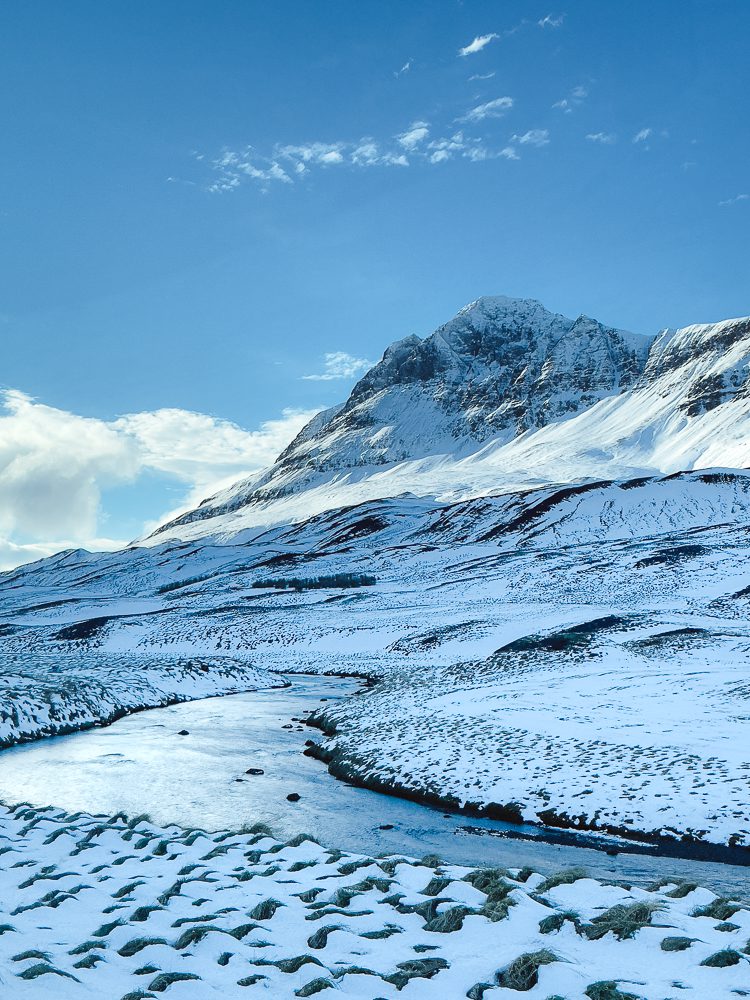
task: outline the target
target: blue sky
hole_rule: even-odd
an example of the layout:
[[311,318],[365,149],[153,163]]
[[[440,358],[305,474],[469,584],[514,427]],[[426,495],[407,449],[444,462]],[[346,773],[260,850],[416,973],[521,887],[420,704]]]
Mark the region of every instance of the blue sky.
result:
[[0,351],[6,408],[0,422],[0,565],[64,545],[122,540],[226,479],[264,464],[313,410],[344,398],[365,361],[377,359],[389,342],[411,333],[425,334],[480,294],[529,295],[570,316],[582,312],[640,333],[750,313],[747,238],[750,208],[748,109],[750,5],[744,2],[524,3],[439,0],[253,3],[224,0],[112,4],[31,0],[0,11],[0,102],[4,134],[0,172]]

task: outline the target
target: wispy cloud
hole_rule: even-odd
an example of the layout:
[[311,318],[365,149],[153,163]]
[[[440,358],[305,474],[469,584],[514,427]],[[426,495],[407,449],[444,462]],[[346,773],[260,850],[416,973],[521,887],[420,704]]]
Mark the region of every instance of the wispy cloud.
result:
[[[252,148],[238,152],[225,152],[211,164],[217,175],[207,188],[211,193],[227,193],[235,191],[247,180],[258,182],[263,192],[267,192],[273,182],[293,183],[304,179],[315,169],[327,170],[399,167],[408,167],[413,163],[436,165],[456,157],[475,162],[497,158],[517,159],[508,147],[499,150],[491,145],[484,136],[469,136],[462,129],[430,140],[430,127],[427,122],[417,121],[383,145],[370,136],[354,142],[313,143],[275,147],[271,157],[263,161]],[[501,98],[473,109],[463,120],[475,124],[485,119],[498,118],[513,105],[512,98]],[[522,136],[514,137],[514,141],[539,145],[545,145],[544,130],[532,130]]]
[[476,36],[472,41],[458,50],[458,57],[466,57],[481,52],[493,41],[506,39],[534,25],[542,29],[554,29],[562,27],[566,14],[562,13],[557,15],[548,14],[535,22],[525,17],[521,21],[509,28],[499,31]]
[[317,381],[327,381],[353,378],[372,367],[372,362],[363,358],[358,358],[346,352],[338,351],[324,354],[324,370],[320,373],[301,376],[304,380]]
[[616,134],[601,131],[594,133],[589,133],[586,135],[586,139],[592,142],[602,144],[610,145],[616,143]]
[[291,179],[287,173],[275,159],[260,160],[253,147],[247,146],[243,151],[237,152],[226,149],[219,158],[214,161],[214,167],[219,173],[219,178],[208,187],[213,192],[227,192],[239,187],[243,179],[249,179],[260,182],[265,189],[273,182],[291,183]]
[[278,148],[278,155],[294,162],[296,167],[299,164],[315,164],[327,166],[343,164],[344,160],[343,150],[345,145],[341,143],[330,143],[314,142],[307,144],[282,146]]
[[359,167],[394,166],[408,167],[409,162],[406,156],[401,153],[384,150],[373,139],[363,139],[352,149],[349,161],[352,166]]
[[225,193],[235,191],[246,179],[258,182],[263,191],[268,191],[272,183],[278,181],[288,184],[306,176],[313,168],[368,167],[408,166],[409,162],[402,149],[392,149],[384,148],[370,137],[364,137],[356,142],[314,142],[296,145],[289,144],[275,147],[271,156],[261,157],[251,146],[239,151],[224,151],[221,156],[213,161],[212,166],[218,177],[207,187],[211,193]]
[[484,81],[492,78],[496,75],[495,71],[494,71],[483,74],[474,74],[468,78],[469,82],[478,81]]
[[553,15],[549,14],[537,21],[538,26],[542,28],[558,28],[562,26],[566,15],[563,13],[558,15]]
[[508,148],[499,150],[490,146],[480,137],[467,136],[461,129],[451,135],[433,140],[427,145],[425,152],[431,164],[439,164],[455,158],[467,159],[472,162],[481,162],[498,158],[517,159],[518,156],[508,156]]
[[472,136],[462,129],[442,134],[438,127],[423,119],[414,120],[401,131],[384,139],[366,135],[355,141],[347,140],[276,144],[265,155],[250,144],[239,150],[226,149],[213,160],[206,159],[204,154],[191,154],[213,170],[213,177],[206,190],[215,193],[231,193],[249,181],[257,184],[264,193],[279,184],[288,185],[303,181],[315,171],[397,167],[408,167],[412,164],[435,165],[458,157],[474,162],[500,158],[517,159],[516,145],[545,145],[549,138],[546,130],[533,129],[521,135],[516,135],[503,147],[475,126],[501,118],[514,107],[513,97],[503,96],[476,105],[452,123],[454,129],[460,124],[474,126]]
[[742,193],[735,196],[718,202],[718,206],[728,206],[736,204],[740,202],[750,201],[750,194],[746,193]]
[[574,109],[580,105],[588,96],[588,90],[583,86],[576,86],[566,97],[554,103],[551,107],[561,110],[567,114],[572,113]]
[[413,59],[409,58],[407,61],[399,70],[394,72],[394,76],[397,77],[401,76],[407,73],[411,70],[413,63]]
[[635,144],[641,143],[647,141],[653,133],[653,129],[649,127],[640,130],[633,136],[632,141]]
[[396,137],[399,144],[409,152],[415,149],[429,136],[429,124],[424,121],[415,121],[403,132]]
[[549,131],[546,129],[531,129],[522,134],[514,134],[510,141],[523,145],[529,145],[539,147],[549,144]]
[[466,141],[463,133],[459,131],[448,137],[435,140],[429,143],[429,158],[431,163],[435,164],[447,161],[456,155],[462,155],[466,150]]
[[513,106],[513,98],[506,96],[497,98],[474,107],[458,120],[464,122],[480,122],[488,118],[499,118],[506,114]]
[[488,34],[477,36],[467,45],[458,50],[458,56],[465,57],[480,52],[493,41],[501,37],[496,33],[488,33]]

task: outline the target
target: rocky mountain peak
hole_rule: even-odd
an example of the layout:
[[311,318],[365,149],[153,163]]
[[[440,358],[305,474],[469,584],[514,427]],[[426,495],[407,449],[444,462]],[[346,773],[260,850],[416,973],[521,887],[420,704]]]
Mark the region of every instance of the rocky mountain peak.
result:
[[[575,391],[577,381],[581,392],[589,395],[596,382],[598,393],[615,390],[629,383],[642,369],[650,340],[610,328],[582,315],[575,320],[548,311],[536,300],[487,295],[462,308],[454,318],[423,340],[413,335],[388,347],[382,359],[356,385],[342,412],[350,412],[376,393],[398,385],[431,384],[439,398],[444,387],[459,388],[464,396],[461,408],[467,401],[462,391],[470,387],[475,397],[479,386],[496,408],[503,400],[522,404],[530,395],[552,389],[552,385],[535,385],[545,366],[547,374],[563,374],[562,369],[576,369],[576,377],[565,379],[568,391]],[[540,408],[529,426],[547,422]],[[561,412],[570,412],[570,398]]]
[[210,533],[233,538],[241,528],[295,521],[344,504],[408,493],[444,498],[468,497],[547,483],[575,482],[720,466],[750,466],[750,318],[663,331],[656,339],[617,330],[583,314],[573,319],[546,310],[538,301],[497,296],[473,301],[427,338],[411,336],[393,343],[342,404],[317,414],[269,469],[225,490],[159,530],[155,536],[198,537]]
[[192,519],[208,516],[216,501],[226,509],[235,509],[249,502],[270,500],[303,490],[322,476],[363,472],[395,463],[442,455],[459,456],[470,453],[490,439],[502,442],[589,408],[595,403],[632,385],[642,372],[650,340],[606,326],[582,314],[576,320],[546,310],[537,300],[488,295],[469,304],[427,338],[411,335],[388,346],[381,360],[358,381],[345,404],[320,413],[291,443],[268,472],[247,481],[184,517]]

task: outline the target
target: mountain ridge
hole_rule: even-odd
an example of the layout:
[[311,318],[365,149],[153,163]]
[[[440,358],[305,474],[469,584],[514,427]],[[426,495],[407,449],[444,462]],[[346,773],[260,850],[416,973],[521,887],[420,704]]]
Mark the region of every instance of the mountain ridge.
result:
[[226,538],[247,527],[295,520],[340,504],[407,492],[451,499],[594,478],[620,478],[711,466],[750,465],[750,381],[750,319],[742,318],[665,330],[654,336],[629,333],[580,314],[576,320],[551,312],[536,300],[487,295],[472,302],[423,340],[413,335],[391,343],[380,360],[354,386],[347,400],[316,415],[287,447],[270,468],[238,482],[157,529],[146,543],[168,536],[189,537],[213,533]]

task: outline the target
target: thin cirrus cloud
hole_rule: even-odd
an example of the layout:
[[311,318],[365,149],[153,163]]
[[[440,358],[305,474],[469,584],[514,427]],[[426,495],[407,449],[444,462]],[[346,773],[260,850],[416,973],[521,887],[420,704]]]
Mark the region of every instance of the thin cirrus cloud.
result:
[[[519,159],[512,144],[544,145],[548,142],[546,130],[531,130],[500,147],[484,135],[470,136],[460,129],[449,134],[432,136],[433,128],[427,120],[417,119],[396,135],[383,141],[368,136],[355,141],[313,142],[298,144],[277,144],[268,156],[249,145],[240,150],[225,150],[210,164],[215,174],[207,189],[214,194],[232,192],[248,181],[257,182],[265,192],[275,183],[292,184],[306,177],[315,169],[391,167],[407,167],[414,163],[438,164],[459,157],[474,162],[500,158]],[[471,107],[454,124],[476,125],[502,118],[515,106],[511,96],[502,96]],[[197,160],[205,160],[205,156],[193,154]]]
[[459,57],[466,57],[470,55],[478,53],[484,49],[492,42],[499,39],[500,35],[494,32],[483,35],[477,36],[468,44],[462,47],[458,50]]
[[513,134],[511,141],[523,145],[529,145],[537,147],[541,147],[550,144],[549,131],[546,129],[531,129],[522,134]]
[[740,193],[740,194],[718,202],[719,207],[729,206],[743,202],[750,201],[750,194],[746,193]]
[[367,370],[372,366],[372,362],[363,358],[358,358],[346,352],[338,351],[326,353],[323,359],[323,371],[319,373],[304,375],[302,379],[312,381],[328,381],[353,378]]
[[5,390],[0,396],[0,569],[77,545],[99,548],[120,547],[124,540],[103,536],[107,513],[102,511],[102,494],[110,489],[134,484],[142,475],[157,473],[173,481],[185,491],[184,503],[188,508],[223,484],[269,466],[318,410],[285,410],[279,418],[267,421],[251,432],[229,421],[196,412],[173,408],[129,414],[110,421],[86,417],[46,405],[17,390]]
[[458,121],[469,123],[477,123],[489,118],[498,118],[503,116],[512,108],[514,103],[513,98],[507,96],[503,96],[475,106],[464,114]]
[[632,141],[635,145],[646,141],[651,137],[653,133],[653,129],[649,127],[640,130],[633,136]]
[[429,135],[429,124],[424,121],[415,121],[402,133],[396,137],[399,144],[405,149],[411,152],[417,148]]
[[278,154],[280,158],[286,159],[294,163],[295,167],[311,163],[326,165],[334,165],[343,163],[344,159],[342,150],[344,145],[340,143],[327,143],[315,142],[304,145],[288,145],[278,147]]
[[601,131],[594,133],[589,133],[586,135],[586,139],[594,143],[608,145],[614,144],[616,141],[616,134]]
[[467,135],[460,129],[452,135],[433,140],[427,145],[425,152],[431,164],[440,164],[456,158],[467,159],[472,162],[482,162],[488,160],[500,158],[515,160],[519,158],[514,148],[509,146],[496,150],[487,146],[483,141]]
[[[420,119],[415,120],[400,132],[384,137],[366,135],[357,140],[329,141],[307,141],[303,143],[271,145],[263,151],[248,144],[241,148],[226,148],[214,159],[196,151],[190,154],[212,172],[211,180],[202,187],[215,194],[233,192],[249,181],[266,193],[274,186],[294,184],[318,171],[349,168],[408,167],[413,164],[436,165],[458,158],[475,163],[495,159],[518,160],[520,147],[541,147],[549,143],[547,130],[537,129],[515,134],[503,142],[489,130],[492,122],[507,115],[515,106],[514,97],[502,96],[476,103],[450,122],[440,125]],[[503,41],[525,31],[556,29],[562,26],[566,14],[550,14],[537,19],[525,18],[510,27],[475,35],[472,40],[458,49],[458,57],[463,58],[480,53],[496,41]],[[587,97],[586,88],[580,85],[552,106],[569,113]],[[492,71],[470,75],[469,82],[483,82],[492,79],[497,73]],[[397,78],[411,71],[415,61],[410,57],[393,75]],[[459,126],[477,126],[483,123],[482,134],[469,135]],[[615,140],[602,132],[588,136],[593,141],[607,142]],[[448,132],[450,125],[458,131]]]
[[567,96],[556,102],[552,105],[553,109],[558,109],[567,114],[571,114],[575,109],[581,105],[588,96],[588,89],[580,85],[575,87]]
[[500,32],[493,32],[476,36],[470,43],[458,49],[458,56],[462,58],[482,52],[491,42],[508,38],[535,24],[542,29],[561,28],[566,14],[553,15],[549,14],[534,22],[525,18],[513,26]]

